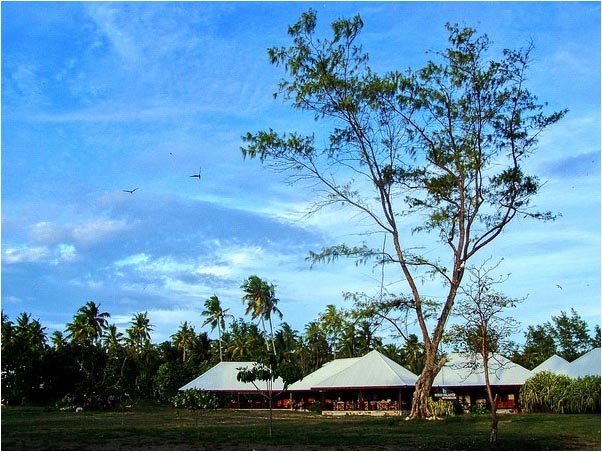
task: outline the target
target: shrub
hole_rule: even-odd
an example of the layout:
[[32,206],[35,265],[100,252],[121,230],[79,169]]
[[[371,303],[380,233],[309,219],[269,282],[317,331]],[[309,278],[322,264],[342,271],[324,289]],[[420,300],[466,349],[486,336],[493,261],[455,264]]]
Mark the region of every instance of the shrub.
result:
[[193,410],[216,410],[218,406],[218,399],[214,394],[196,389],[191,389],[179,392],[179,393],[171,399],[172,404],[174,408],[181,408]]
[[479,403],[477,403],[471,407],[470,411],[472,415],[482,415],[486,414],[487,411],[484,405]]
[[428,402],[428,406],[433,416],[437,417],[441,417],[452,416],[455,414],[454,404],[450,401],[446,400],[441,400],[435,401],[429,397]]
[[526,381],[521,390],[520,403],[526,411],[535,412],[570,413],[593,413],[600,412],[600,376],[590,376],[574,379],[564,375],[559,375],[546,371],[538,373]]

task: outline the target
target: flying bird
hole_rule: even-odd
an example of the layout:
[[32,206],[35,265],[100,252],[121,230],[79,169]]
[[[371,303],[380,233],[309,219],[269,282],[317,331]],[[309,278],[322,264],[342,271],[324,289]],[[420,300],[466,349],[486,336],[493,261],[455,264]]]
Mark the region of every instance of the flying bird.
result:
[[200,182],[201,178],[201,168],[200,166],[198,174],[192,175],[188,177],[197,178],[198,178]]
[[556,286],[561,290],[562,290],[562,287],[561,286],[557,284]]
[[127,192],[131,194],[132,194],[137,190],[139,189],[137,188],[130,190],[125,189],[127,190],[123,190],[123,192]]

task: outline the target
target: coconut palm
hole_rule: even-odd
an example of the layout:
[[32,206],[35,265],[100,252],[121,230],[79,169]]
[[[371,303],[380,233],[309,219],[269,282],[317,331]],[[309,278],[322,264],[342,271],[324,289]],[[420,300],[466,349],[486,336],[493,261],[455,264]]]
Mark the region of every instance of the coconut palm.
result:
[[231,314],[226,314],[229,308],[224,310],[221,306],[219,298],[215,295],[212,296],[203,303],[206,309],[200,314],[206,318],[206,319],[202,326],[210,324],[212,332],[217,326],[218,330],[218,338],[220,358],[220,362],[223,361],[222,344],[222,333],[225,328],[225,320],[227,317],[234,318]]
[[196,335],[192,326],[186,321],[180,324],[180,328],[175,334],[171,336],[177,349],[182,351],[182,361],[185,363],[187,360],[187,352],[192,349],[195,343]]
[[57,350],[65,346],[66,344],[66,340],[62,331],[54,330],[50,337],[50,340],[54,349]]
[[126,331],[130,345],[137,351],[141,350],[150,343],[150,334],[153,329],[153,326],[147,316],[147,312],[142,313],[137,313],[132,317],[131,326]]
[[103,344],[106,350],[110,353],[117,350],[121,349],[124,344],[124,334],[118,331],[116,325],[112,324],[108,326],[108,327],[103,337]]
[[[268,321],[270,332],[269,337],[272,344],[272,349],[275,355],[276,353],[273,337],[273,333],[272,314],[278,314],[282,319],[282,312],[276,306],[279,300],[275,296],[275,286],[264,281],[257,276],[254,275],[249,277],[245,283],[241,287],[245,293],[242,298],[243,302],[247,304],[245,314],[251,315],[252,319],[260,319],[264,333],[266,332],[265,321]],[[269,351],[269,343],[266,342],[266,345]]]
[[85,305],[79,308],[72,322],[67,325],[68,336],[72,341],[81,345],[92,345],[98,343],[108,325],[107,319],[111,316],[108,312],[100,312],[100,304],[97,304],[93,301],[88,301]]

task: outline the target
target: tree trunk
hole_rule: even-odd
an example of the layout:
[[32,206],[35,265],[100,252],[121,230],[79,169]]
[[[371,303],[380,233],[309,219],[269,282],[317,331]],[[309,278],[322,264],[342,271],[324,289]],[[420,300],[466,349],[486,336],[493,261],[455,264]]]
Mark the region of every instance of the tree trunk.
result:
[[497,438],[498,421],[497,414],[497,409],[496,405],[497,393],[494,397],[492,390],[489,377],[488,357],[487,353],[483,352],[482,354],[485,380],[487,392],[488,397],[491,409],[491,420],[490,424],[491,428],[489,439],[490,443],[493,444],[496,442]]
[[431,417],[432,415],[428,407],[428,400],[433,381],[436,375],[438,370],[436,366],[434,367],[427,362],[423,371],[416,382],[414,394],[413,394],[411,410],[409,417],[411,419],[415,419],[417,418],[422,419]]
[[268,383],[268,387],[269,395],[268,399],[269,405],[269,438],[272,439],[272,425],[273,421],[272,404],[273,389],[272,384],[273,386],[273,380],[269,380]]
[[222,349],[222,343],[221,339],[222,335],[221,334],[221,330],[219,322],[218,323],[218,341],[220,357],[220,362],[224,361],[223,360]]

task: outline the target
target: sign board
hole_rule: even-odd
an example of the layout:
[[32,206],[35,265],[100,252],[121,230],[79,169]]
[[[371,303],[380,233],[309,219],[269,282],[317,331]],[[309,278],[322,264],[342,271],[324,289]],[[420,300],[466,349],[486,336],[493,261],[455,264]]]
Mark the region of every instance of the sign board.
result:
[[434,397],[436,397],[440,398],[444,400],[456,400],[456,394],[452,392],[440,392],[438,393],[434,393]]

